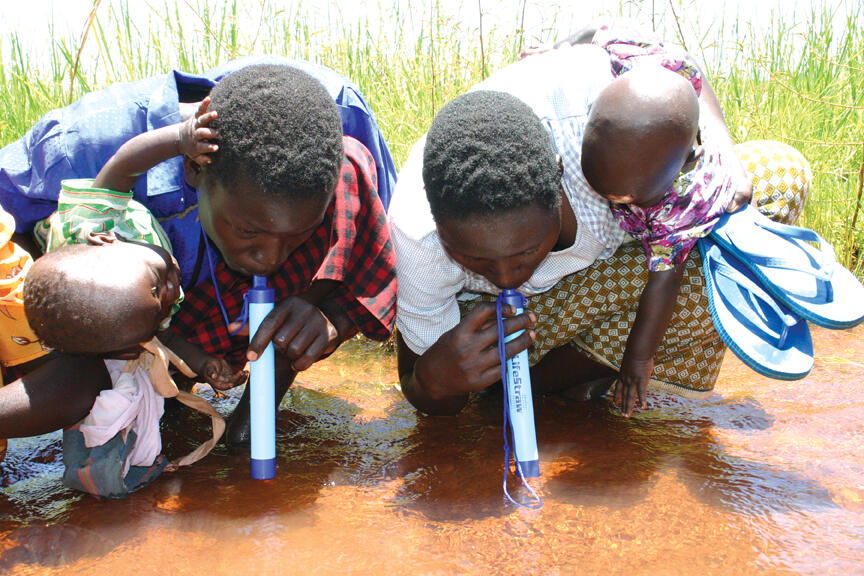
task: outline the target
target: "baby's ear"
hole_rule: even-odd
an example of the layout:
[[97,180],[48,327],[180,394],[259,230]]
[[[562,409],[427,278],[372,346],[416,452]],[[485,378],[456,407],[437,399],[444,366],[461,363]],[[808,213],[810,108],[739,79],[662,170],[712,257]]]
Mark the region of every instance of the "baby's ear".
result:
[[117,243],[117,238],[112,231],[102,232],[91,232],[93,231],[87,233],[87,241],[89,245],[100,246]]
[[183,165],[187,184],[192,188],[197,189],[203,177],[203,172],[202,167],[187,156],[183,156]]

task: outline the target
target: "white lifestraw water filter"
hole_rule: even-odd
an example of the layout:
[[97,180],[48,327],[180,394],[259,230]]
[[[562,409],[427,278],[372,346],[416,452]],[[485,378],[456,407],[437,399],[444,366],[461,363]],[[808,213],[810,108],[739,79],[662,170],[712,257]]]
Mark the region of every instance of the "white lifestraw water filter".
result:
[[[518,470],[524,478],[535,478],[540,476],[538,451],[535,428],[530,372],[527,349],[506,360],[506,378],[503,383],[505,387],[513,442],[514,454]],[[504,289],[501,294],[502,304],[508,304],[516,310],[516,314],[522,313],[524,297],[516,290]],[[506,337],[505,344],[519,336],[525,331],[521,330]]]
[[[250,369],[249,385],[250,389],[251,459],[251,478],[256,479],[271,479],[275,477],[276,444],[275,437],[276,406],[275,397],[275,358],[273,345],[271,341],[257,360],[249,363]],[[251,341],[262,322],[273,308],[275,301],[275,290],[269,288],[265,277],[253,276],[253,287],[247,293],[249,316],[249,336]]]

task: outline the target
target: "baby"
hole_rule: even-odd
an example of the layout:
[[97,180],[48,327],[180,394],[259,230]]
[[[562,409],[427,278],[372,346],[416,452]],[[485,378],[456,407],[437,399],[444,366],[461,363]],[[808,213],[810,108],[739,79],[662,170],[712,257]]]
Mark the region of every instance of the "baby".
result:
[[[197,113],[186,121],[141,134],[125,143],[106,164],[94,180],[68,180],[63,182],[56,213],[36,224],[34,235],[46,253],[30,272],[25,283],[25,311],[33,328],[46,345],[70,354],[93,354],[117,357],[136,357],[139,343],[149,341],[158,329],[160,341],[176,352],[202,380],[218,389],[228,389],[243,381],[243,372],[235,374],[225,362],[176,337],[166,329],[183,298],[179,267],[170,252],[170,242],[158,222],[144,206],[132,199],[132,187],[139,176],[158,164],[177,155],[184,155],[200,165],[211,162],[206,153],[217,151],[218,133],[207,126],[216,118],[216,112],[206,112],[210,102],[209,96],[200,105]],[[67,245],[79,245],[73,249],[48,257],[55,249]]]
[[[244,382],[246,371],[234,372],[223,359],[211,356],[166,329],[183,296],[178,265],[170,252],[170,242],[151,212],[133,199],[131,189],[137,177],[162,161],[183,154],[202,166],[210,161],[206,153],[216,151],[218,134],[208,126],[217,113],[208,111],[209,98],[204,100],[194,118],[137,136],[123,145],[93,180],[63,181],[56,212],[35,227],[35,235],[47,253],[34,262],[24,283],[23,303],[29,324],[45,345],[69,354],[103,356],[113,384],[112,390],[102,392],[84,422],[64,432],[64,461],[68,468],[63,480],[75,487],[82,487],[69,468],[89,467],[83,488],[99,496],[122,496],[150,482],[168,463],[161,454],[159,422],[163,409],[163,397],[179,394],[168,374],[166,362],[170,360],[189,376],[195,374],[216,389],[227,389]],[[212,416],[215,436],[185,464],[201,457],[212,447],[225,424],[204,400],[180,391],[179,400]],[[119,449],[122,468],[91,479],[95,470],[92,460],[112,461],[105,453]]]
[[216,389],[227,389],[242,383],[246,376],[244,372],[234,373],[224,360],[210,355],[179,337],[167,328],[171,316],[182,300],[179,267],[171,254],[162,246],[142,241],[129,240],[121,241],[112,233],[90,233],[90,244],[69,244],[58,247],[36,260],[28,273],[24,286],[24,306],[30,324],[45,346],[70,354],[96,355],[116,359],[135,359],[141,351],[140,345],[156,337],[185,362],[200,379]]
[[739,167],[737,159],[711,141],[709,132],[703,144],[699,127],[700,102],[694,85],[681,75],[661,66],[645,64],[621,75],[602,91],[592,106],[585,129],[582,150],[582,169],[588,183],[610,202],[611,209],[622,228],[643,243],[647,253],[649,276],[639,301],[638,311],[626,345],[615,395],[625,415],[629,416],[638,396],[642,409],[646,408],[645,390],[653,371],[653,359],[674,311],[686,258],[698,239],[708,234],[723,212],[736,210],[750,200],[739,194],[731,172]]

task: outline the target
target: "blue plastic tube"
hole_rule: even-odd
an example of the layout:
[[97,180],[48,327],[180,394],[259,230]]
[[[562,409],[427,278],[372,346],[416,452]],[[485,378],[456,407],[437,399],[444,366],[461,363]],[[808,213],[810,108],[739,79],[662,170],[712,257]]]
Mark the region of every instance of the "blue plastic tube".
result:
[[[251,478],[256,479],[270,479],[275,477],[276,446],[275,433],[276,410],[275,401],[275,371],[274,350],[272,341],[257,360],[250,363],[250,377],[249,382],[250,390],[251,446]],[[275,291],[268,287],[266,277],[254,276],[252,288],[247,293],[249,313],[249,328],[250,342],[261,323],[273,308],[275,300]]]
[[[508,396],[509,412],[515,457],[523,476],[527,478],[535,478],[540,476],[538,451],[535,428],[531,383],[527,349],[506,361],[506,392]],[[502,293],[502,303],[508,304],[516,309],[517,314],[523,312],[522,304],[523,296],[516,290],[504,289]],[[525,331],[520,330],[505,338],[505,343],[513,340]]]

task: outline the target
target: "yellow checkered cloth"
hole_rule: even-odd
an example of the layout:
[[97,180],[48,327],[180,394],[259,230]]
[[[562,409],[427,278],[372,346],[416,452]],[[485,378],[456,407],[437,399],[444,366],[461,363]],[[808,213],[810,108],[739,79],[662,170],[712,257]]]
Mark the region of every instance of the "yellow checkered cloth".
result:
[[784,143],[764,140],[746,142],[736,146],[735,150],[746,171],[751,174],[754,188],[754,205],[764,214],[775,221],[793,224],[800,215],[806,201],[812,174],[809,163],[796,149]]

